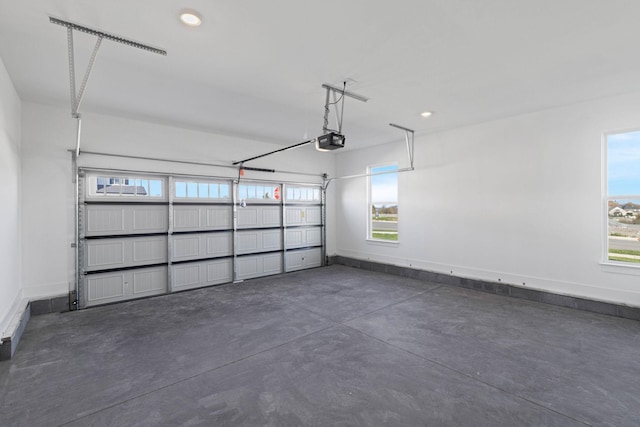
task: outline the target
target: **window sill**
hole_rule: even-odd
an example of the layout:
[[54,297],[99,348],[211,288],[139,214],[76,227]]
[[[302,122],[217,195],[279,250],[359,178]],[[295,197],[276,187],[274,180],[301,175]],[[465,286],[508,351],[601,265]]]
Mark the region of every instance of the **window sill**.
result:
[[380,239],[366,238],[366,242],[370,244],[380,244],[384,246],[387,245],[391,245],[395,246],[399,245],[400,241],[386,240]]
[[619,274],[636,275],[640,275],[640,263],[634,263],[634,264],[622,262],[611,261],[607,260],[608,261],[601,261],[600,264],[604,272],[614,273]]

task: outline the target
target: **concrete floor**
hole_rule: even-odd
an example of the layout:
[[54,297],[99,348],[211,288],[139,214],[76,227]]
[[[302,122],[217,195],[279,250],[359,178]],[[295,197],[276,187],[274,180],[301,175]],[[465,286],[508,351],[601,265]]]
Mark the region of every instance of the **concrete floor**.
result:
[[640,322],[616,318],[340,266],[317,269],[69,313],[32,317],[13,360],[0,363],[0,426],[107,425],[111,426],[154,425],[393,426],[640,426]]

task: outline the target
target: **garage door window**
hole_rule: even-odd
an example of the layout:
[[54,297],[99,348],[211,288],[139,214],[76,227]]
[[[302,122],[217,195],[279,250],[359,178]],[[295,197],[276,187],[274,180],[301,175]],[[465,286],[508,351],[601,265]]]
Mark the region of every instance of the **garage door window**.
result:
[[370,167],[368,171],[370,175],[368,180],[369,186],[368,221],[368,239],[372,240],[392,242],[398,242],[398,169],[397,165],[383,165],[385,166]]
[[281,197],[280,194],[280,186],[278,185],[247,183],[247,184],[238,184],[238,198],[241,200],[267,202],[279,202]]
[[631,265],[640,266],[640,131],[606,134],[607,163],[606,174],[607,193],[606,202],[607,221],[606,260]]
[[230,184],[226,182],[196,181],[184,181],[180,180],[175,182],[175,195],[176,199],[189,199],[212,200],[230,200],[231,196],[230,189]]
[[89,179],[89,196],[106,197],[135,198],[143,198],[147,199],[154,198],[163,198],[164,192],[162,179],[156,179],[148,177],[100,176],[91,176]]

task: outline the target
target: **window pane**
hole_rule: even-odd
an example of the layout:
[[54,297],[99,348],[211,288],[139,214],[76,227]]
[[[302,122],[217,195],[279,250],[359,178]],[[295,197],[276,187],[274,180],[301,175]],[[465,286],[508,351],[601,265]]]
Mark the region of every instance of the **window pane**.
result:
[[175,185],[176,197],[186,197],[186,182],[175,182]]
[[201,198],[207,198],[209,197],[208,190],[209,185],[206,183],[199,183],[198,190],[198,196]]
[[218,198],[219,196],[219,186],[220,185],[211,183],[210,185],[209,183],[209,197],[212,198]]
[[608,135],[607,142],[608,147],[607,160],[608,192],[609,196],[622,195],[640,195],[640,131],[617,134]]
[[144,179],[136,179],[135,183],[136,189],[135,191],[137,196],[145,196],[149,195],[149,180]]
[[220,193],[220,198],[230,198],[230,192],[229,185],[227,184],[221,184],[219,185]]
[[96,194],[100,195],[104,195],[105,191],[105,178],[101,177],[97,177],[96,182]]
[[386,166],[371,168],[370,187],[370,228],[370,238],[382,240],[398,241],[398,174],[396,165]]
[[162,185],[162,181],[160,180],[150,180],[149,183],[149,195],[152,197],[161,197],[163,196]]
[[193,182],[188,182],[187,185],[187,197],[190,198],[197,198],[198,196],[198,192],[197,187],[198,189],[197,183]]
[[640,264],[640,198],[636,199],[617,199],[608,201],[608,259],[610,260]]
[[371,199],[372,203],[386,202],[397,203],[397,172],[391,173],[389,172],[397,171],[397,166],[384,166],[386,167],[371,168],[371,174],[382,173],[383,174],[371,176]]
[[240,185],[239,188],[239,196],[238,194],[239,199],[246,199],[248,198],[247,194],[248,196],[247,186],[245,185]]
[[607,244],[609,260],[640,265],[640,131],[607,135],[607,188],[608,192],[607,207],[608,240]]

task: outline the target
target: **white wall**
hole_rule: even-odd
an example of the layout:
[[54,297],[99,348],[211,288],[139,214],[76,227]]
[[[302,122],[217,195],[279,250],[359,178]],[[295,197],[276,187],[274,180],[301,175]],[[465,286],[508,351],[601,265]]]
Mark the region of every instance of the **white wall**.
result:
[[[23,283],[25,296],[32,299],[66,294],[74,285],[74,251],[70,245],[74,240],[74,197],[75,187],[72,181],[72,164],[69,150],[76,147],[76,123],[67,109],[32,103],[23,103],[23,150],[22,159],[23,193]],[[222,163],[245,158],[283,147],[271,144],[104,115],[83,113],[81,150],[201,162]],[[250,166],[317,174],[316,178],[297,174],[247,172],[245,177],[300,182],[321,182],[320,173],[334,173],[334,154],[317,152],[311,147],[298,148],[246,164]],[[81,154],[78,160],[79,165],[106,168],[237,177],[237,169],[198,166]],[[329,231],[327,253],[335,253],[334,233]],[[334,214],[327,220],[328,230],[333,230]]]
[[21,120],[21,102],[1,58],[0,59],[0,207],[0,338],[18,307],[22,296],[22,290],[20,272],[20,178]]
[[[416,138],[415,171],[399,175],[399,245],[366,242],[366,180],[362,178],[337,182],[337,254],[485,280],[496,281],[604,301],[640,306],[640,268],[603,266],[604,221],[602,171],[602,135],[604,131],[627,129],[640,126],[640,94],[636,93],[496,121]],[[406,165],[406,155],[402,143],[343,153],[337,158],[337,174],[342,175],[365,173],[367,165],[401,160],[401,167]]]

